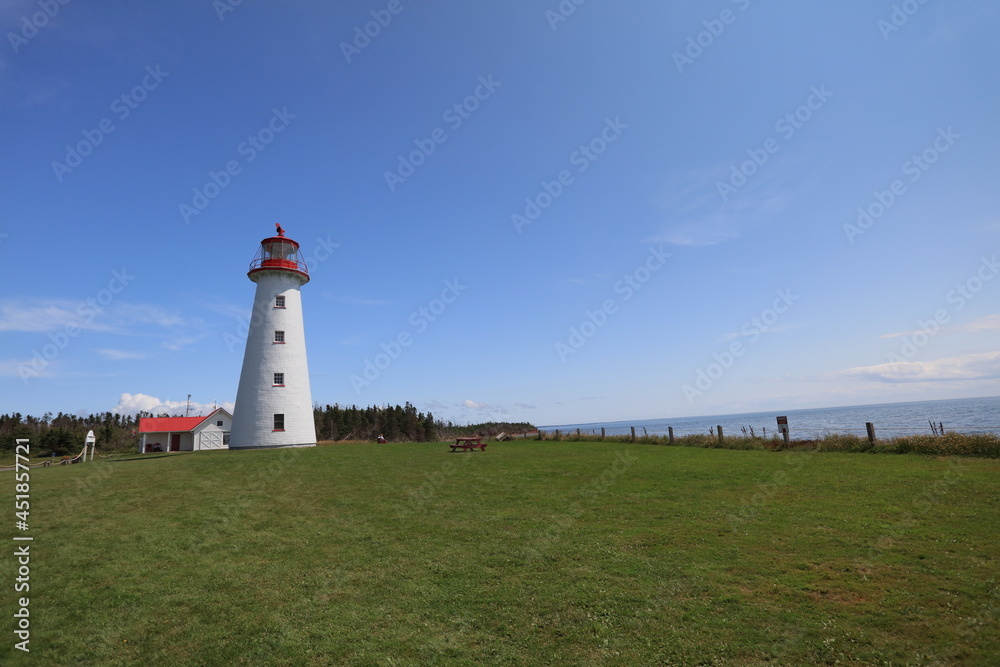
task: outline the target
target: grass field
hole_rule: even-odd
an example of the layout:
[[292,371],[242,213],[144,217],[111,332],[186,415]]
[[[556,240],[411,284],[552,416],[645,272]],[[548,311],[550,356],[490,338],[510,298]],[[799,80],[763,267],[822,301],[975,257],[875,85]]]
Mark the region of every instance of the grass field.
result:
[[[630,443],[528,442],[491,444],[486,452],[450,454],[444,444],[344,445],[301,450],[169,454],[31,470],[31,654],[15,650],[11,632],[0,648],[0,664],[318,664],[401,665],[465,664],[708,665],[721,664],[996,665],[1000,654],[1000,460],[899,455],[742,451],[634,444]],[[11,630],[17,563],[9,546],[0,559],[3,613]],[[13,529],[13,473],[0,475],[1,497]]]

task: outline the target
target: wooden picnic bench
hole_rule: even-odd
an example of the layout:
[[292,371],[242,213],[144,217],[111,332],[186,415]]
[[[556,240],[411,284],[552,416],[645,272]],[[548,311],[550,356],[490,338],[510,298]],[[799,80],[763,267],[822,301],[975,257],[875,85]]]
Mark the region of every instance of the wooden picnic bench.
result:
[[450,445],[451,449],[451,452],[462,451],[475,451],[477,448],[481,451],[485,451],[486,445],[488,443],[483,443],[480,437],[457,437],[455,443]]

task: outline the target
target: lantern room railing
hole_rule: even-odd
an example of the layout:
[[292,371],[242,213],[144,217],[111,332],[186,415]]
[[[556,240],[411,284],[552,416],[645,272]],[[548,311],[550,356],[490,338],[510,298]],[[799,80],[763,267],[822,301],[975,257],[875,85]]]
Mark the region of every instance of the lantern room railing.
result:
[[308,274],[307,263],[296,259],[266,258],[257,257],[250,264],[250,271],[271,268],[289,269]]

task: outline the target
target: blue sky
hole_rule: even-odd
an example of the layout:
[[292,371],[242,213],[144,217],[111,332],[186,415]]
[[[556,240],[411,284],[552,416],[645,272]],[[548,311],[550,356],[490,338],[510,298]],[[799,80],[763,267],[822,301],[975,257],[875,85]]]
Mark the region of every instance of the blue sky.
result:
[[0,4],[0,81],[3,274],[10,286],[0,298],[0,412],[178,410],[190,392],[197,407],[234,401],[254,286],[244,275],[260,241],[280,222],[310,261],[312,281],[302,289],[314,403],[413,404],[455,422],[507,419],[546,424],[666,417],[1000,394],[1000,188],[996,186],[1000,107],[1000,6],[974,2],[761,2],[757,0],[493,3],[405,0],[346,3],[191,1],[161,3],[2,0]]

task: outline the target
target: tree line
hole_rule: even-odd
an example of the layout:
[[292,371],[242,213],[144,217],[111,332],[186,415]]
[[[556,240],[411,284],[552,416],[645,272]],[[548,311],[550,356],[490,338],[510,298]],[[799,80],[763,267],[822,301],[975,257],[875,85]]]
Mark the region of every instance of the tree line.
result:
[[84,417],[60,412],[54,416],[49,412],[40,417],[16,413],[0,415],[0,453],[13,454],[16,439],[28,439],[31,443],[32,457],[64,456],[79,454],[88,431],[93,430],[100,450],[105,452],[134,451],[137,442],[138,418],[152,416],[148,413],[141,413],[135,417],[109,412],[88,415]]
[[[375,441],[380,434],[389,442],[431,442],[466,435],[495,436],[502,432],[521,433],[536,430],[530,423],[490,422],[480,424],[460,425],[435,419],[431,412],[421,412],[408,402],[403,406],[372,406],[366,407],[331,405],[313,406],[317,438],[321,441]],[[0,454],[12,455],[16,439],[31,440],[32,457],[66,456],[78,454],[88,431],[93,430],[97,441],[97,449],[104,453],[137,451],[139,437],[139,419],[155,416],[148,412],[141,412],[134,416],[108,412],[79,416],[60,412],[54,415],[50,411],[39,417],[16,413],[0,415]],[[182,416],[159,412],[156,417]]]
[[424,442],[437,440],[437,426],[431,412],[420,412],[408,402],[403,406],[373,406],[362,408],[355,406],[343,407],[338,404],[314,407],[314,414],[317,438],[321,441],[375,440],[380,434],[389,441],[407,441]]
[[532,424],[525,422],[490,422],[467,425],[456,425],[450,421],[436,420],[431,412],[422,413],[408,402],[403,406],[392,406],[359,408],[355,406],[345,407],[337,404],[314,408],[317,438],[322,441],[375,440],[380,434],[388,441],[429,442],[469,435],[494,436],[503,433],[522,433],[536,430]]

